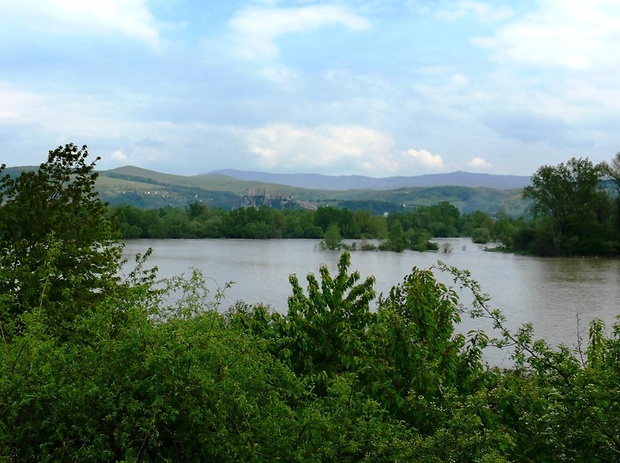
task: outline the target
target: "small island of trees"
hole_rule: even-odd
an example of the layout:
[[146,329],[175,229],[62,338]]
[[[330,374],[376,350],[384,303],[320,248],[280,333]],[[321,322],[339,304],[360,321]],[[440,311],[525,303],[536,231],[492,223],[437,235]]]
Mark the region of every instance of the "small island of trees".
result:
[[[208,293],[201,274],[160,281],[148,265],[148,256],[137,256],[134,270],[124,276],[118,223],[93,189],[97,175],[85,149],[70,144],[52,151],[38,170],[0,179],[0,461],[108,461],[389,462],[400,461],[527,462],[620,461],[620,324],[606,329],[600,321],[591,322],[588,338],[572,349],[533,339],[529,324],[514,332],[506,330],[503,317],[467,271],[438,264],[434,269],[415,269],[378,301],[372,276],[364,281],[350,267],[350,253],[342,252],[335,276],[325,266],[302,282],[293,274],[287,314],[272,313],[268,307],[241,303],[225,308],[220,295]],[[526,194],[532,201],[534,220],[521,227],[552,238],[548,245],[554,254],[572,254],[583,245],[594,252],[610,249],[582,240],[574,209],[558,215],[552,201],[564,195],[589,201],[587,228],[617,244],[617,199],[603,200],[600,184],[579,175],[596,166],[575,159],[561,168],[541,171]],[[462,217],[446,204],[430,209],[428,226],[458,234]],[[499,334],[496,338],[480,330],[460,335],[455,328],[464,316],[491,318]],[[513,348],[514,367],[499,370],[483,362],[483,348]],[[189,221],[225,223],[228,214],[191,205],[183,213]],[[337,214],[356,216],[344,209],[300,216],[299,230],[333,228],[333,221],[317,222],[315,218]],[[375,222],[388,236],[400,227],[406,236],[412,215]],[[470,293],[468,299],[436,280],[436,272],[445,272]],[[486,224],[464,220],[473,231],[485,228],[495,237],[497,218]],[[562,189],[563,173],[585,190]],[[238,218],[268,211],[228,212]],[[347,237],[348,229],[337,222],[339,233]]]

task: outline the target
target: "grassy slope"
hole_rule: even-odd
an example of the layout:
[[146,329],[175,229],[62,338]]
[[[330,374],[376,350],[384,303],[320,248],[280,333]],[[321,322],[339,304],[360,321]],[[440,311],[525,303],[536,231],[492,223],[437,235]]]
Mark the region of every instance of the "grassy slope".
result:
[[[292,197],[295,200],[312,203],[316,205],[327,204],[338,206],[341,201],[349,201],[348,206],[353,209],[358,205],[363,209],[368,202],[389,203],[395,208],[407,210],[417,206],[432,205],[444,201],[449,202],[465,212],[480,210],[492,213],[500,210],[512,215],[519,215],[523,213],[525,205],[520,196],[520,190],[498,190],[487,188],[475,188],[447,186],[402,188],[394,190],[346,190],[342,191],[314,190],[253,181],[245,181],[219,174],[192,176],[184,176],[161,173],[131,166],[101,172],[97,181],[97,189],[103,199],[111,204],[130,204],[141,207],[154,208],[168,206],[183,207],[192,200],[205,201],[213,207],[236,208],[249,189],[259,189]],[[25,168],[9,168],[6,173],[14,175]]]

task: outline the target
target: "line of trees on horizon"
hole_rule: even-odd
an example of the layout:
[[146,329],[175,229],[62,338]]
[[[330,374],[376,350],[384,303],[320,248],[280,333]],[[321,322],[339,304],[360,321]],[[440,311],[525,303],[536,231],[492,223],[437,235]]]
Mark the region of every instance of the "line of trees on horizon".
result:
[[[526,217],[511,217],[501,211],[492,215],[482,211],[463,213],[447,202],[418,207],[414,211],[373,214],[369,211],[323,206],[314,211],[289,209],[272,209],[266,206],[238,208],[231,210],[212,208],[201,202],[191,202],[184,208],[143,209],[133,206],[118,206],[111,209],[124,239],[147,238],[235,238],[258,239],[299,238],[323,239],[328,249],[341,249],[343,239],[379,240],[383,243],[377,247],[362,245],[357,249],[376,249],[402,251],[406,249],[422,251],[438,248],[430,240],[435,237],[470,237],[477,243],[495,242],[508,251],[545,256],[614,255],[620,251],[620,153],[609,163],[594,164],[587,159],[573,159],[555,166],[542,166],[532,177],[532,184],[523,189],[523,199],[528,202],[530,215]],[[605,183],[614,185],[615,189]]]
[[230,211],[217,208],[209,208],[200,202],[190,202],[186,208],[167,207],[156,209],[143,209],[132,206],[118,206],[110,209],[124,239],[151,238],[234,238],[257,239],[320,239],[341,244],[343,239],[354,240],[381,240],[389,245],[383,248],[401,251],[405,249],[420,250],[434,249],[429,239],[437,237],[473,236],[477,242],[485,243],[494,239],[508,239],[508,235],[519,221],[510,219],[506,214],[498,214],[494,217],[481,211],[463,214],[454,206],[444,201],[436,205],[419,207],[410,212],[397,212],[388,214],[374,215],[369,211],[327,206],[320,207],[315,211],[290,209],[286,210],[272,209],[266,206],[234,209]]

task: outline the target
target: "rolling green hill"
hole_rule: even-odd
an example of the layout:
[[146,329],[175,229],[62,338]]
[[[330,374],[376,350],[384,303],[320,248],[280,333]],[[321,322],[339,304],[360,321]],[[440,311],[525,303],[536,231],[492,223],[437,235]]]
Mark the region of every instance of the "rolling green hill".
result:
[[228,209],[240,206],[250,190],[260,197],[263,193],[291,198],[289,205],[294,204],[315,207],[326,204],[347,207],[351,209],[369,209],[376,213],[415,208],[416,206],[437,204],[442,201],[450,202],[464,212],[479,210],[491,213],[502,211],[514,216],[523,214],[525,205],[520,196],[520,189],[505,190],[451,186],[411,187],[392,190],[322,190],[301,188],[277,184],[241,180],[221,174],[213,174],[193,176],[181,176],[161,173],[134,167],[124,167],[100,172],[97,188],[103,199],[113,205],[120,204],[130,204],[141,207],[150,208],[168,206],[182,207],[192,200],[206,202],[212,207],[220,207]]
[[[162,173],[131,166],[99,172],[96,188],[102,199],[112,205],[127,204],[143,208],[184,207],[191,201],[203,202],[212,207],[231,209],[247,204],[259,204],[263,201],[273,207],[293,207],[314,208],[324,205],[369,210],[376,214],[412,209],[418,206],[432,205],[446,200],[464,212],[479,210],[490,213],[504,212],[512,216],[523,215],[526,205],[520,195],[521,189],[499,189],[479,187],[449,186],[410,187],[384,190],[373,189],[337,190],[310,189],[256,181],[242,180],[218,173],[192,176],[184,176]],[[33,166],[5,168],[4,174],[17,175],[22,171],[37,169]],[[266,200],[270,198],[286,198],[281,202]]]

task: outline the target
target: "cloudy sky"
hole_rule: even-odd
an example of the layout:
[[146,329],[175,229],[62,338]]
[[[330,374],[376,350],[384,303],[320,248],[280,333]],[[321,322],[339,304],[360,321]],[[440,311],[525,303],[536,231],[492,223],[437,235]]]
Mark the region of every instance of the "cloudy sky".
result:
[[616,0],[349,0],[334,1],[286,0],[0,0],[0,161],[10,166],[39,164],[45,160],[48,150],[69,142],[88,145],[91,154],[103,157],[97,166],[103,170],[128,164],[175,174],[190,175],[226,168],[275,172],[308,172],[382,177],[456,171],[530,175],[542,164],[554,165],[574,157],[588,157],[595,162],[611,159],[620,149],[620,3]]

